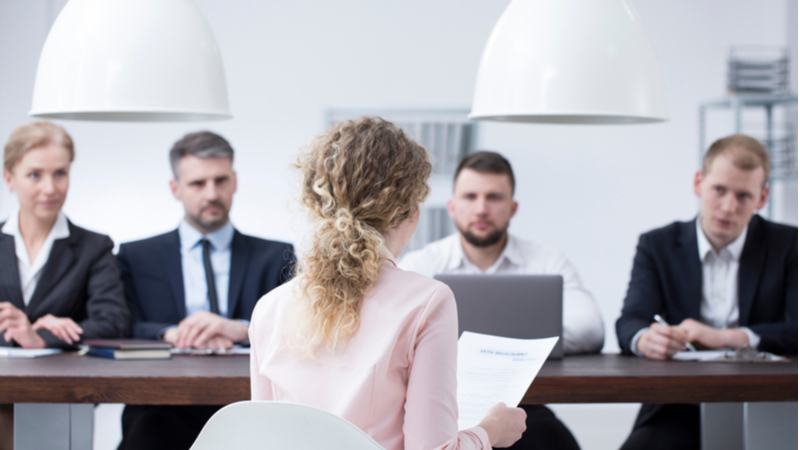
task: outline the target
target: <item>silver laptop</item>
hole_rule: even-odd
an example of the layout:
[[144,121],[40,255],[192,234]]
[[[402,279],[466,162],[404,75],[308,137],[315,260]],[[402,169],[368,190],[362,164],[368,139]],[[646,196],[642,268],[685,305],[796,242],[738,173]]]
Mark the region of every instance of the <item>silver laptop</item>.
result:
[[458,310],[459,336],[465,331],[515,338],[531,339],[557,336],[561,337],[548,359],[563,359],[562,333],[563,313],[563,278],[559,275],[452,275],[438,274],[434,278],[447,284],[455,295]]

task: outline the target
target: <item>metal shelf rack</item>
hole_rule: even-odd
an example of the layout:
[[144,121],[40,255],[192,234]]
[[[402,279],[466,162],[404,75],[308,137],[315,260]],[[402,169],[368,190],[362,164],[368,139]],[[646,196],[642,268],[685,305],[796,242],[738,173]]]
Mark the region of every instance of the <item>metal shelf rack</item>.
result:
[[[706,114],[709,109],[723,109],[732,110],[734,115],[734,132],[739,134],[742,130],[742,111],[747,108],[761,108],[766,112],[765,135],[763,142],[772,159],[774,168],[769,181],[793,179],[797,180],[797,160],[796,125],[792,130],[787,139],[783,154],[778,154],[778,146],[774,134],[774,111],[776,107],[784,107],[797,106],[798,98],[795,94],[770,95],[766,94],[741,94],[702,103],[699,108],[699,130],[700,156],[701,162],[706,149]],[[773,204],[769,200],[767,215],[772,218]]]

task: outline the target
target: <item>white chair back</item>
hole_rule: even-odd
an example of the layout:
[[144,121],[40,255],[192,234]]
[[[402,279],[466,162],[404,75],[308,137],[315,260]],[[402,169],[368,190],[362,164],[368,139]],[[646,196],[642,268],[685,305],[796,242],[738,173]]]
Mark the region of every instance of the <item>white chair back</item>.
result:
[[381,446],[359,428],[344,419],[314,407],[293,403],[262,401],[244,401],[225,406],[212,416],[206,424],[190,450],[219,450],[224,449],[247,450],[287,449],[298,450],[318,450],[322,449],[337,450],[383,450]]

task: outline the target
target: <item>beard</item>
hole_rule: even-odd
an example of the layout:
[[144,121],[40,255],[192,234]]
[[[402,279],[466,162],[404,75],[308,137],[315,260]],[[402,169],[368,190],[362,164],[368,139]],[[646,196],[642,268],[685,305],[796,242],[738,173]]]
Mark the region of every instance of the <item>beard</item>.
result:
[[464,230],[458,229],[466,241],[470,244],[476,247],[488,247],[496,244],[502,240],[506,236],[507,228],[497,229],[484,237],[479,237],[475,235],[468,230]]
[[[187,215],[192,223],[193,222],[199,227],[210,232],[220,228],[229,221],[229,213],[222,203],[218,202],[213,202],[202,209],[198,215]],[[203,210],[209,206],[216,206],[222,210],[223,214],[216,218],[203,218]]]

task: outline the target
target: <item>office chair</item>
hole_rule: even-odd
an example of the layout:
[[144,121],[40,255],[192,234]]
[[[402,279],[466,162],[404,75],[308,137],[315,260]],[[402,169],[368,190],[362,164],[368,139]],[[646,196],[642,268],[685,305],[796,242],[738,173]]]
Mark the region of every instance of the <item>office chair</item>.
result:
[[213,450],[226,449],[249,450],[279,449],[310,450],[328,449],[333,450],[383,450],[381,446],[361,430],[344,419],[314,407],[292,403],[264,401],[244,401],[227,405],[212,416],[200,433],[190,450]]

